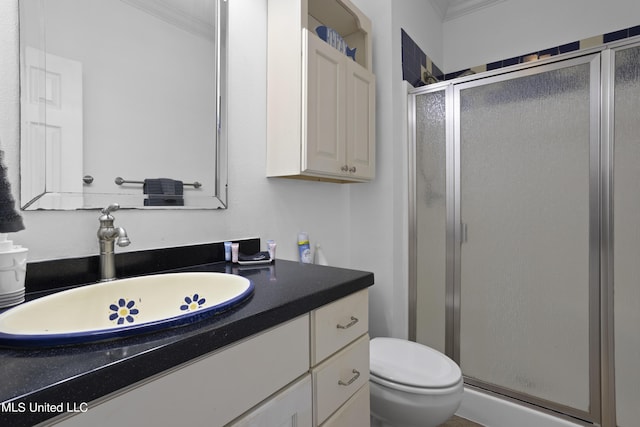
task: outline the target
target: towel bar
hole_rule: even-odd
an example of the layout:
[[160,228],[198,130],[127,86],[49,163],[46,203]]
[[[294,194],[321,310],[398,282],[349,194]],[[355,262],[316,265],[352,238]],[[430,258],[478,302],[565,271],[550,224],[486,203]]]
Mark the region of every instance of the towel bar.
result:
[[[128,184],[139,184],[143,185],[145,181],[140,181],[126,180],[121,177],[116,177],[114,181],[117,185]],[[197,181],[193,182],[195,183],[183,183],[184,186],[193,186],[194,188],[198,188],[203,187],[201,183]]]

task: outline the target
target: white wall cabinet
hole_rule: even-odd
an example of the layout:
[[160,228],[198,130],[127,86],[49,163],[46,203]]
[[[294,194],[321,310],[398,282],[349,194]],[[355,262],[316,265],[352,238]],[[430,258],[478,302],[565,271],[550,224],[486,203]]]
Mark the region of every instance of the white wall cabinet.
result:
[[303,146],[302,169],[305,173],[321,176],[327,174],[343,179],[366,180],[373,179],[375,170],[374,141],[374,99],[375,85],[373,75],[361,66],[313,34],[308,34],[307,113],[307,143]]
[[[267,176],[346,182],[361,182],[373,179],[375,175],[375,78],[372,72],[371,57],[371,22],[348,0],[269,0],[268,42]],[[317,36],[316,28],[322,24],[338,32],[350,48],[356,48],[355,61]]]

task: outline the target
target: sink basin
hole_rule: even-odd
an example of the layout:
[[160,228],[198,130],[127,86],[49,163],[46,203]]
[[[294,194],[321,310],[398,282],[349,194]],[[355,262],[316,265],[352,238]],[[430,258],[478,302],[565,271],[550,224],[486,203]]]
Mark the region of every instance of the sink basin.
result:
[[198,321],[230,308],[246,299],[253,293],[254,285],[250,280],[236,275],[221,273],[192,272],[188,273],[173,273],[138,277],[88,285],[60,292],[34,300],[8,310],[0,315],[0,345],[16,347],[33,347],[52,346],[99,341],[130,336]]

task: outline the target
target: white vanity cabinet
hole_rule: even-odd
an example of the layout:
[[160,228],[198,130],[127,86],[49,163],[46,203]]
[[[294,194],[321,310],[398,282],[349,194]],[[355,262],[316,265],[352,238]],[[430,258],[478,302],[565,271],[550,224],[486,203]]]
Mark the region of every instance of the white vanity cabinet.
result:
[[[375,78],[372,72],[371,51],[371,21],[348,0],[269,0],[268,9],[267,176],[346,182],[361,182],[373,179],[375,175]],[[320,38],[315,32],[318,26],[326,26],[339,33],[349,47],[356,49],[355,61]]]
[[368,307],[368,291],[365,289],[317,309],[309,313],[233,344],[110,396],[89,404],[89,411],[70,417],[53,421],[64,427],[130,425],[192,425],[248,427],[279,426],[309,427],[314,426],[369,426],[369,394],[368,390],[369,368]]

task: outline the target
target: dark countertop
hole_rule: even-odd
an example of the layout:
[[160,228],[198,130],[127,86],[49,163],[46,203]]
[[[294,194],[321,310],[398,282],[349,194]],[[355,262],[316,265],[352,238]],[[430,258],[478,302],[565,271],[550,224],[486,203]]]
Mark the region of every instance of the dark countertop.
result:
[[269,266],[255,267],[242,267],[224,263],[214,263],[173,271],[194,271],[231,272],[250,278],[255,284],[254,294],[246,301],[228,311],[196,323],[135,337],[106,342],[65,347],[36,349],[0,349],[0,425],[30,426],[58,415],[55,411],[30,411],[31,405],[40,404],[78,408],[106,395],[279,324],[374,284],[374,275],[367,272],[278,260]]

